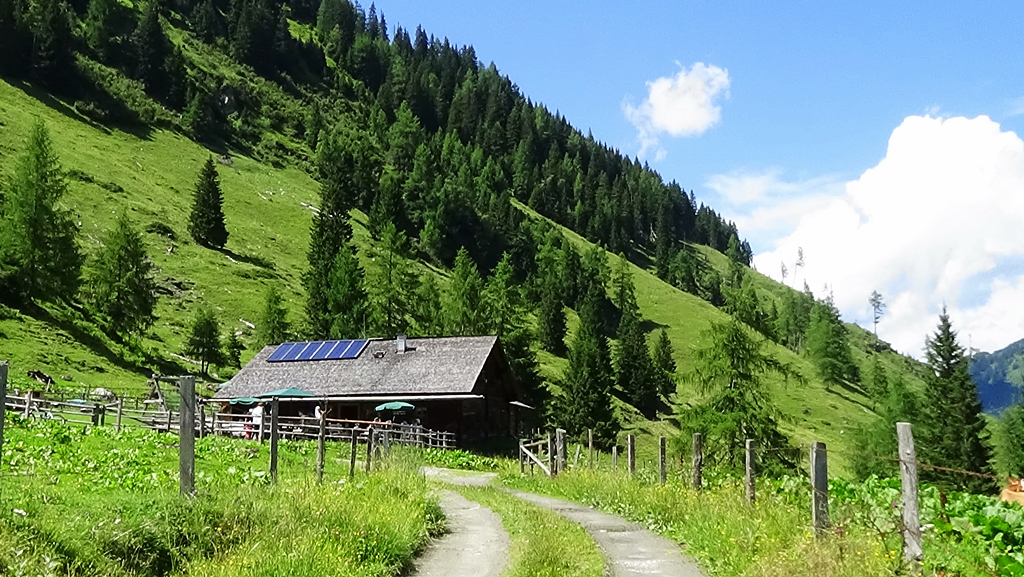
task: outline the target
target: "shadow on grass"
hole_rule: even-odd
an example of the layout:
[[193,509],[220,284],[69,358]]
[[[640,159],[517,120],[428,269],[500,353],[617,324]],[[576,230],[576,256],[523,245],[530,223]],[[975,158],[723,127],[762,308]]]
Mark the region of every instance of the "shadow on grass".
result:
[[23,80],[8,80],[12,87],[17,88],[30,97],[40,102],[49,108],[59,113],[72,120],[84,123],[108,135],[112,132],[105,126],[87,117],[54,96],[41,87],[35,86],[28,82]]
[[69,310],[67,315],[56,314],[46,308],[34,303],[21,308],[21,312],[27,316],[51,326],[68,334],[78,343],[87,348],[95,354],[105,359],[111,364],[126,371],[148,378],[151,374],[154,368],[159,372],[165,374],[188,373],[181,366],[176,363],[163,359],[155,358],[144,352],[139,352],[143,357],[143,365],[127,359],[112,348],[108,342],[87,328],[81,325],[88,323],[87,318],[75,319],[66,317],[83,314],[78,311]]
[[[830,387],[826,389],[827,393],[835,395],[843,399],[848,402],[861,406],[865,409],[873,412],[873,408],[855,398],[851,395],[844,394],[841,390],[838,390],[834,387]],[[840,387],[850,393],[857,393],[855,388],[847,386]]]

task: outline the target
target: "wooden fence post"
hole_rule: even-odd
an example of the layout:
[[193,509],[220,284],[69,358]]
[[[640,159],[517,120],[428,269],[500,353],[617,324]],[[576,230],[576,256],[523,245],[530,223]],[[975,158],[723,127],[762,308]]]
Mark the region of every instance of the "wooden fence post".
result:
[[270,475],[272,483],[277,483],[278,471],[279,414],[279,399],[275,396],[271,401],[270,450]]
[[323,407],[320,412],[319,427],[317,443],[317,451],[316,472],[317,484],[322,484],[325,462],[326,423],[326,407]]
[[168,433],[170,433],[172,429],[171,425],[172,417],[172,411],[168,410],[167,412],[166,419],[166,429]]
[[813,525],[817,535],[821,536],[830,526],[828,496],[827,450],[825,442],[812,442],[810,453],[810,464],[812,491],[812,517]]
[[558,428],[560,429],[556,429],[556,454],[557,466],[559,473],[565,471],[567,462],[566,446],[565,441],[566,430]]
[[755,459],[755,441],[752,439],[746,439],[745,444],[745,472],[746,500],[749,505],[753,505],[756,501],[755,484],[755,470],[756,466]]
[[524,460],[525,456],[523,444],[523,440],[519,440],[519,451],[518,455],[519,457],[520,471],[521,475],[525,475],[525,462]]
[[371,425],[368,429],[367,443],[366,464],[366,471],[367,473],[371,472],[372,458],[374,447],[374,440],[375,430]]
[[[9,366],[7,361],[0,361],[0,400],[0,427],[0,455],[3,455],[4,431],[4,424],[6,408],[7,392],[7,382]],[[0,470],[2,466],[3,459],[0,459]]]
[[199,420],[198,433],[200,439],[204,437],[206,433],[205,420],[206,414],[205,407],[205,403],[199,403]]
[[179,394],[180,398],[179,417],[179,487],[181,494],[190,495],[194,492],[195,460],[195,376],[181,376],[179,380]]
[[351,443],[350,464],[349,477],[351,480],[354,476],[356,462],[358,439],[358,429],[354,424],[351,431]]
[[617,446],[612,446],[612,467],[613,471],[617,470],[618,460],[618,450]]
[[589,468],[593,469],[595,465],[594,438],[592,429],[588,429],[588,456]]
[[693,433],[692,475],[693,489],[699,492],[702,488],[703,445],[703,441],[701,433]]
[[659,460],[660,484],[666,484],[667,480],[667,440],[665,436],[659,436]]
[[547,441],[547,458],[549,473],[549,477],[555,477],[557,474],[557,463],[554,457],[554,446],[553,435],[549,430]]
[[901,484],[902,486],[904,559],[913,567],[916,573],[920,567],[923,555],[919,513],[918,486],[918,478],[915,447],[910,423],[900,422],[896,424],[897,429]]
[[573,468],[576,468],[578,465],[578,461],[582,447],[582,445],[577,445],[577,449],[576,449],[573,461]]
[[23,418],[27,420],[31,417],[32,396],[30,391],[26,391],[25,396],[25,401],[23,413]]
[[632,476],[635,474],[636,459],[635,448],[635,437],[632,433],[627,436],[627,462],[629,475]]
[[121,433],[122,423],[123,399],[119,398],[117,404],[115,429],[116,433]]

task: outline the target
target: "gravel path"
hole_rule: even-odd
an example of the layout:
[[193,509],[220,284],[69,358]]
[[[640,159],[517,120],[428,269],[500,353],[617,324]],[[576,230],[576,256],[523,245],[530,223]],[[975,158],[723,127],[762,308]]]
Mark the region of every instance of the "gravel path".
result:
[[488,509],[468,500],[453,491],[443,491],[440,496],[440,505],[447,519],[449,532],[429,545],[425,553],[416,560],[412,577],[497,577],[504,569],[508,560],[509,538],[502,525],[500,517]]
[[[610,577],[637,577],[641,576],[670,577],[704,577],[695,562],[683,556],[678,545],[619,517],[603,513],[591,508],[563,500],[515,490],[506,490],[511,494],[538,506],[552,510],[582,526],[603,550]],[[496,474],[480,473],[475,474],[434,468],[424,468],[423,472],[427,477],[454,484],[478,486],[487,485],[495,478]],[[451,575],[471,575],[472,573],[451,573]],[[445,572],[437,575],[450,575]],[[502,562],[507,558],[503,554]]]
[[531,503],[557,512],[582,526],[604,551],[611,577],[655,576],[670,577],[702,577],[702,573],[693,561],[683,557],[677,544],[663,537],[658,536],[635,524],[618,517],[567,501],[525,492],[510,490],[510,493]]

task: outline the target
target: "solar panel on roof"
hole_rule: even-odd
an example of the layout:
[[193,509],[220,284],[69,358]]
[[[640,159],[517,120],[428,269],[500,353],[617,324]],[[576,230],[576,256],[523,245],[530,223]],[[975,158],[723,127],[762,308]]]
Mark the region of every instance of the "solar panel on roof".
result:
[[331,351],[337,344],[340,341],[324,341],[314,354],[312,356],[310,360],[323,360],[328,358]]
[[353,359],[357,358],[366,346],[369,340],[362,339],[353,341],[351,345],[340,358],[345,359]]
[[267,360],[270,362],[276,362],[283,361],[286,356],[297,343],[287,342],[280,344],[277,348],[270,356]]
[[321,341],[317,341],[315,342],[311,342],[297,355],[295,360],[301,361],[305,361],[310,360],[317,351],[324,343]]
[[283,343],[267,358],[267,362],[288,362],[320,360],[356,359],[365,348],[368,342],[367,338],[357,340],[314,341],[306,342],[293,342]]

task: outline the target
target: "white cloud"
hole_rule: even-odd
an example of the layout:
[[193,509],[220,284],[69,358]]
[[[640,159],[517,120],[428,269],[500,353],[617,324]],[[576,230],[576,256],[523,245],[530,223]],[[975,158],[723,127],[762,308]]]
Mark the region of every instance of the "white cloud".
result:
[[831,175],[785,181],[781,169],[774,168],[757,172],[740,171],[729,174],[711,175],[704,185],[720,197],[713,204],[729,219],[734,221],[739,229],[755,248],[764,247],[780,237],[792,231],[802,216],[827,204],[844,191],[844,182],[837,176]]
[[641,148],[638,154],[643,158],[650,149],[656,149],[656,159],[663,159],[666,151],[658,148],[659,135],[666,134],[674,137],[699,136],[720,121],[721,109],[717,102],[722,96],[727,98],[730,81],[728,71],[717,66],[697,62],[688,69],[682,67],[676,75],[647,82],[647,97],[638,107],[624,101],[622,108],[626,117],[637,129]]
[[1024,142],[1014,132],[1005,132],[986,116],[971,119],[911,116],[892,132],[885,159],[848,184],[843,193],[803,214],[793,231],[776,242],[776,249],[754,257],[759,270],[778,277],[782,260],[792,272],[798,246],[804,249],[806,264],[796,282],[806,281],[817,294],[827,282],[846,319],[869,325],[870,314],[867,299],[873,289],[884,293],[889,310],[879,325],[879,334],[903,352],[920,356],[925,336],[934,330],[941,305],[945,302],[966,347],[969,334],[975,347],[994,351],[1024,336],[1024,278],[1014,264],[1024,258]]

